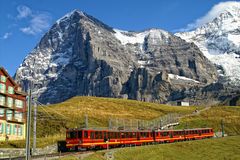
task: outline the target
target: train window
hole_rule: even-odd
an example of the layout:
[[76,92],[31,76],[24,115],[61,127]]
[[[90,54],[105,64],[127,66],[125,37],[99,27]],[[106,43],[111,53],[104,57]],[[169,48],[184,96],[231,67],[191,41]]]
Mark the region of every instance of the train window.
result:
[[142,134],[142,137],[146,138],[146,133],[144,131]]
[[108,138],[111,139],[113,138],[113,132],[108,132]]
[[121,138],[125,138],[125,133],[123,132],[121,132]]
[[107,139],[107,134],[108,133],[104,132],[103,133],[104,137],[103,135],[104,139]]
[[128,134],[128,138],[132,138],[132,133],[130,131]]
[[102,139],[103,137],[102,132],[99,132],[99,139]]
[[108,132],[109,137],[113,139],[114,137],[115,139],[115,133],[113,132]]
[[67,132],[67,138],[77,138],[77,132],[75,131],[69,131],[71,132]]
[[102,132],[98,131],[96,131],[95,134],[95,138],[98,139],[102,139]]
[[78,131],[78,138],[82,138],[82,131]]
[[136,138],[136,134],[137,133],[133,132],[133,138]]
[[92,131],[90,135],[92,140],[93,138],[94,140],[94,132]]
[[129,138],[129,134],[126,132],[125,134],[125,138]]
[[117,133],[115,132],[112,133],[112,138],[116,139],[117,137]]
[[127,138],[125,137],[127,136],[125,132],[123,134],[123,138]]
[[130,138],[131,138],[131,134],[132,133],[128,132],[127,137]]
[[88,131],[84,131],[84,138],[88,138]]
[[98,133],[99,132],[95,132],[95,139],[98,139],[99,138]]
[[168,136],[169,134],[169,132],[162,132],[162,136]]

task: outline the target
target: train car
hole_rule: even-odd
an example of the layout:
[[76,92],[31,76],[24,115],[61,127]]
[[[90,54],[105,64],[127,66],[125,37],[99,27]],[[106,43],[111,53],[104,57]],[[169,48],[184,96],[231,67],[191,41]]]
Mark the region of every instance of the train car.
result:
[[210,128],[199,128],[197,129],[172,130],[162,130],[158,131],[154,130],[149,130],[141,131],[137,130],[133,131],[113,130],[86,129],[68,129],[66,133],[66,147],[69,149],[79,150],[82,149],[102,149],[118,147],[122,146],[141,145],[156,143],[164,143],[168,142],[169,143],[179,141],[191,140],[207,138],[213,137],[213,130]]

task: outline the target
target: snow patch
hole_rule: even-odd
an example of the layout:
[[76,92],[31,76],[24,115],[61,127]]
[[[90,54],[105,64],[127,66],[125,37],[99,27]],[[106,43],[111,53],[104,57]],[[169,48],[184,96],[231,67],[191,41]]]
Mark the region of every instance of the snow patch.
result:
[[123,45],[126,45],[128,43],[132,44],[139,43],[143,43],[144,41],[145,35],[146,37],[146,33],[142,32],[144,33],[137,33],[125,31],[116,29],[113,30],[117,33],[113,34],[117,37],[116,38],[120,40]]
[[177,75],[173,74],[168,74],[168,76],[170,79],[181,80],[186,81],[190,81],[196,83],[200,83],[200,82],[193,79],[182,76]]
[[151,36],[154,41],[155,39],[159,41],[163,40],[163,36],[165,40],[166,39],[169,37],[169,33],[160,29],[152,29],[141,32],[130,32],[117,29],[114,29],[115,33],[116,34],[114,34],[117,39],[120,40],[123,45],[129,44],[127,43],[134,44],[138,43],[142,44],[144,43],[144,39],[148,36]]
[[218,65],[221,65],[223,68],[225,75],[226,76],[234,83],[239,83],[240,79],[240,56],[234,53],[229,53],[231,54],[224,53],[226,54],[217,55],[212,57],[210,60],[214,63]]
[[240,46],[240,35],[235,35],[229,34],[228,37],[228,39],[234,43],[235,45]]

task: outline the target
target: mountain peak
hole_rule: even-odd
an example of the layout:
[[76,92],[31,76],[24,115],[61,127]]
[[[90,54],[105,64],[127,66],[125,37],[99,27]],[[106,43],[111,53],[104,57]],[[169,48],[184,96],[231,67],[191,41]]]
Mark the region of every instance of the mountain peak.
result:
[[77,9],[74,9],[74,10],[66,14],[55,22],[59,24],[61,21],[65,21],[65,20],[70,18],[74,15],[77,14],[81,16],[82,17],[83,17],[87,14],[85,13],[84,12]]

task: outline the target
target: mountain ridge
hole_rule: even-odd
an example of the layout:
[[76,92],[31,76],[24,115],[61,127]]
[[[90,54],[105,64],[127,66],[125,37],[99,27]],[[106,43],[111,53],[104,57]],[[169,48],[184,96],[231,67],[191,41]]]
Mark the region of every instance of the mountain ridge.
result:
[[211,21],[199,27],[192,31],[176,33],[175,35],[180,37],[188,42],[192,42],[195,43],[208,59],[213,63],[218,66],[218,71],[223,78],[228,79],[228,82],[232,85],[239,86],[240,74],[240,15],[240,3],[238,2],[228,6],[224,9],[219,12],[218,16]]
[[141,32],[136,32],[120,31],[112,28],[91,16],[87,16],[84,12],[74,10],[68,14],[59,19],[43,37],[35,48],[24,60],[17,71],[15,78],[19,82],[27,89],[31,80],[33,87],[33,95],[40,101],[44,103],[55,103],[60,102],[77,95],[85,95],[111,97],[116,97],[148,101],[167,102],[172,91],[180,90],[195,86],[206,85],[216,81],[218,76],[215,68],[207,58],[203,55],[195,44],[186,42],[180,38],[175,36],[168,32],[158,29],[152,29]]

